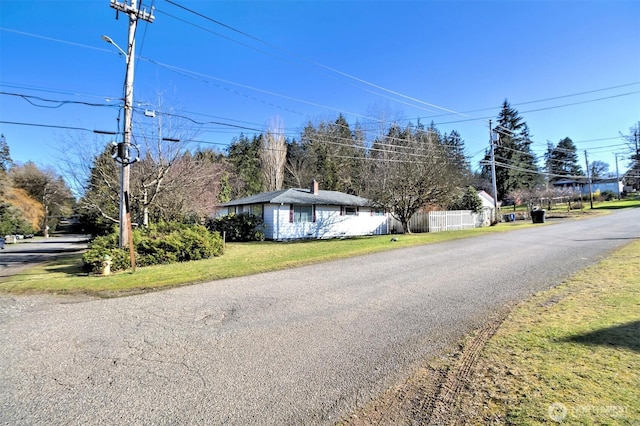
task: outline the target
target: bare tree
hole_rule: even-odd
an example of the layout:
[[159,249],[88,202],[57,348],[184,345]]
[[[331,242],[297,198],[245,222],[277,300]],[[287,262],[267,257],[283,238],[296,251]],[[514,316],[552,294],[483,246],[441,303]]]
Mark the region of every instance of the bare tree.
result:
[[[157,111],[145,115],[137,126],[138,134],[135,140],[139,151],[142,157],[141,161],[132,167],[131,176],[131,186],[137,189],[132,192],[132,199],[137,206],[138,214],[143,226],[149,226],[149,210],[163,193],[170,192],[175,196],[177,191],[188,190],[186,186],[180,184],[180,180],[189,180],[189,170],[178,168],[182,173],[171,172],[173,167],[182,157],[187,150],[187,146],[197,133],[197,126],[175,113],[173,108],[165,106],[162,95],[158,95]],[[170,174],[172,182],[166,180]]]
[[396,125],[390,128],[385,138],[375,143],[372,148],[372,175],[377,178],[370,181],[369,198],[377,205],[383,208],[400,221],[405,233],[410,233],[409,221],[414,214],[426,206],[446,204],[458,182],[438,135],[433,130],[415,129],[410,125],[403,129]]
[[304,187],[315,177],[310,169],[308,158],[303,147],[295,142],[289,146],[287,162],[285,169],[287,173],[288,182],[294,186],[300,188]]
[[194,155],[186,153],[175,160],[163,179],[162,190],[155,193],[154,201],[147,211],[150,220],[181,220],[188,217],[199,222],[213,213],[217,205],[224,174],[226,173],[225,164],[219,161],[215,161],[203,156],[200,151]]
[[262,139],[262,144],[259,152],[261,167],[263,178],[267,191],[273,191],[283,189],[285,167],[287,162],[286,153],[287,155],[287,147],[282,123],[279,118],[275,118],[271,122],[265,135]]
[[627,142],[631,154],[629,158],[630,162],[629,165],[629,170],[625,174],[626,184],[636,190],[640,189],[640,120],[629,129],[629,134],[627,135],[620,134]]

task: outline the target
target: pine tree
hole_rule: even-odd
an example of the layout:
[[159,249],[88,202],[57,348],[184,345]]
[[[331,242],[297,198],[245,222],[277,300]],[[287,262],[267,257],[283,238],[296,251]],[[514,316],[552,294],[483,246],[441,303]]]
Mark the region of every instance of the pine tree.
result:
[[465,155],[465,145],[464,141],[456,130],[452,130],[449,134],[443,134],[443,144],[444,144],[448,159],[453,166],[459,173],[463,181],[466,183],[471,182],[472,174],[471,166]]
[[12,160],[10,156],[10,152],[9,147],[6,141],[4,134],[0,134],[0,170],[6,173],[12,164]]
[[[510,192],[521,189],[532,189],[543,181],[537,163],[536,155],[531,150],[532,141],[529,129],[526,123],[516,110],[505,100],[499,113],[495,130],[499,137],[495,147],[496,175],[496,183],[498,195],[498,199],[504,199]],[[491,176],[490,156],[488,151],[483,162],[482,175],[486,178]]]
[[[297,150],[289,155],[289,172],[297,176],[305,175],[317,180],[322,189],[339,191],[357,195],[362,192],[364,176],[363,168],[364,150],[363,134],[359,127],[359,125],[354,132],[344,117],[341,113],[334,122],[322,122],[315,126],[310,123],[305,127],[301,136],[300,146],[289,146]],[[304,157],[300,157],[300,147],[304,153]],[[301,173],[302,168],[306,169],[306,173]]]
[[562,138],[555,147],[550,146],[549,152],[545,155],[545,159],[548,165],[548,170],[550,177],[550,182],[554,182],[566,178],[574,178],[578,176],[583,176],[584,174],[579,164],[579,160],[576,147],[572,140],[568,137]]
[[263,190],[263,184],[260,163],[259,151],[262,144],[262,135],[258,136],[254,136],[250,139],[242,133],[239,138],[234,139],[228,149],[228,159],[233,169],[234,174],[239,178],[237,183],[233,187],[233,198],[253,195],[259,193]]

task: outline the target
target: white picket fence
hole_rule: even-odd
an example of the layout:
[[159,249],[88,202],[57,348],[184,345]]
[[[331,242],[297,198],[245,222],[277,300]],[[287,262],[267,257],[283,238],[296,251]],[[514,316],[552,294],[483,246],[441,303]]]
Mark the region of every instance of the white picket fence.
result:
[[[463,210],[459,211],[443,211],[421,212],[414,214],[409,223],[410,230],[417,233],[426,232],[435,232],[476,228],[482,226],[483,218],[479,215],[469,210]],[[388,229],[393,233],[403,233],[403,228],[398,220],[390,216]]]

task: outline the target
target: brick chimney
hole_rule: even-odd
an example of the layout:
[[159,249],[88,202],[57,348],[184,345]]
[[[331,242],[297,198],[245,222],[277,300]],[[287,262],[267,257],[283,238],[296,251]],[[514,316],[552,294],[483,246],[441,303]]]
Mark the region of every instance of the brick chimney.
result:
[[310,192],[315,195],[318,195],[319,190],[319,186],[318,182],[314,179],[313,181],[312,179],[311,185]]

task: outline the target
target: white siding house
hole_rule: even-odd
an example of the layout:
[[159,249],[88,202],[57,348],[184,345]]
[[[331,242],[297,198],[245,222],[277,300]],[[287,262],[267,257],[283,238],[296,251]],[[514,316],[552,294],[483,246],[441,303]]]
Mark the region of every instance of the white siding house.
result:
[[481,212],[477,216],[477,226],[488,226],[492,223],[495,218],[496,208],[495,202],[493,197],[483,190],[478,191],[478,195],[482,201],[482,208]]
[[310,189],[295,188],[258,194],[224,203],[216,214],[220,216],[230,213],[240,213],[249,212],[262,217],[265,225],[264,231],[266,239],[279,241],[286,240],[311,238],[315,239],[387,234],[387,213],[371,206],[368,199],[335,191],[318,190],[318,184],[314,181]]

